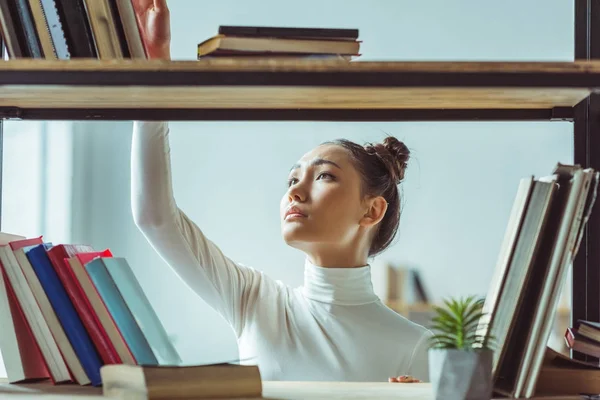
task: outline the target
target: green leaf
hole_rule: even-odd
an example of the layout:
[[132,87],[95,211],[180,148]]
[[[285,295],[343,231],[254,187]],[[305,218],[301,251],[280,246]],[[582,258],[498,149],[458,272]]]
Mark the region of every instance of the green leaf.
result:
[[492,345],[494,341],[490,334],[489,323],[481,321],[487,314],[482,310],[486,299],[473,295],[464,297],[443,299],[442,306],[433,306],[434,315],[431,320],[430,329],[436,334],[430,346],[449,348],[467,349],[472,348],[487,348]]

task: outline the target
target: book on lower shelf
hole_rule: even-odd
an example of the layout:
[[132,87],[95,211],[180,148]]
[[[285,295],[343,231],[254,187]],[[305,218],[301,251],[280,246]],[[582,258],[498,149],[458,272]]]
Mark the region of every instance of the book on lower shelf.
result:
[[[181,365],[182,360],[125,257],[114,257],[109,249],[97,251],[88,245],[58,244],[44,242],[42,237],[28,238],[16,235],[0,234],[0,351],[5,364],[9,382],[20,383],[46,379],[53,383],[73,383],[85,385],[101,386],[100,372],[102,367],[109,365]],[[143,354],[136,349],[143,348]]]
[[566,345],[568,348],[586,355],[598,358],[600,358],[600,323],[583,320],[578,320],[576,326],[567,328],[564,337]]
[[[480,320],[480,333],[491,333],[495,338],[496,348],[493,366],[493,376],[496,393],[514,398],[530,398],[535,395],[552,394],[579,394],[575,380],[559,389],[552,382],[559,368],[571,377],[584,376],[583,372],[578,376],[578,370],[589,366],[555,353],[548,344],[563,287],[570,267],[576,255],[588,220],[596,198],[599,176],[593,169],[558,163],[551,175],[536,179],[532,177],[523,178],[518,186],[499,254],[495,272],[484,305],[485,317]],[[593,371],[598,377],[594,380],[600,383],[600,371]],[[599,385],[594,392],[600,393]]]
[[246,398],[261,397],[262,391],[262,384],[260,372],[257,366],[249,365],[240,365],[232,363],[183,366],[174,367],[168,366],[146,366],[112,365],[104,367],[101,371],[103,382],[103,394],[110,398],[161,400],[180,399],[221,398]]

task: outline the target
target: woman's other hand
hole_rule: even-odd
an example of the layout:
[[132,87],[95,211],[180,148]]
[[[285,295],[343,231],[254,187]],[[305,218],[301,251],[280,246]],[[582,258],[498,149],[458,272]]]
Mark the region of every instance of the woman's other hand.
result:
[[132,0],[137,19],[139,30],[149,59],[170,59],[170,44],[171,40],[170,23],[170,15],[166,0]]

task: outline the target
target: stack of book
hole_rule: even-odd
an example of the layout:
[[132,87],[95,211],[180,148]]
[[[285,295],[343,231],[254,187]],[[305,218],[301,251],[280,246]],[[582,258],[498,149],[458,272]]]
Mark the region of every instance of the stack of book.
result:
[[564,338],[565,338],[565,342],[568,348],[593,357],[600,358],[600,322],[595,322],[582,320],[578,320],[576,327],[567,328]]
[[358,39],[359,29],[321,28],[245,26],[219,26],[218,34],[198,44],[197,53],[198,59],[222,57],[245,57],[296,58],[341,59],[349,61],[354,57],[359,56],[360,43]]
[[[529,398],[536,394],[576,394],[585,389],[579,381],[563,379],[565,372],[589,367],[554,352],[547,346],[563,286],[567,278],[567,272],[575,257],[596,197],[599,176],[596,171],[575,165],[565,165],[558,163],[552,175],[538,179],[531,177],[522,179],[518,188],[501,248],[494,276],[485,303],[484,310],[487,314],[480,322],[480,333],[492,333],[496,347],[493,367],[496,393],[516,398]],[[596,387],[588,392],[600,393],[600,387]]]
[[[185,366],[125,258],[113,256],[110,249],[98,251],[88,245],[58,244],[44,242],[42,237],[29,238],[4,233],[0,235],[0,349],[10,383],[19,383],[46,380],[53,384],[71,383],[80,385],[103,386],[105,391],[123,390],[127,385],[137,384],[136,391],[157,385],[172,396],[185,381],[191,381],[201,393],[189,392],[200,397],[205,394],[241,392],[245,395],[260,393],[260,377],[257,367],[232,364]],[[142,376],[150,372],[152,378],[137,383],[131,376]],[[231,385],[231,379],[246,380],[244,385]],[[222,379],[214,379],[214,373],[219,373]],[[124,376],[128,377],[125,382],[121,382]],[[131,373],[134,368],[140,372]]]
[[134,10],[132,0],[0,0],[0,32],[6,46],[9,58],[61,59],[82,58],[107,59],[146,58],[146,52],[140,35]]

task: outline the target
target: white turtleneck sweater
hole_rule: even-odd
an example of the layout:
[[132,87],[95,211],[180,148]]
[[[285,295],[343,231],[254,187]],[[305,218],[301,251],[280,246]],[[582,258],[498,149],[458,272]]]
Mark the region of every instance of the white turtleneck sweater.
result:
[[306,261],[304,268],[304,283],[301,287],[292,288],[270,278],[259,270],[242,265],[226,257],[177,206],[173,196],[172,189],[167,122],[135,122],[132,139],[131,188],[132,210],[135,222],[155,250],[183,281],[227,321],[236,334],[241,359],[258,366],[263,380],[344,381],[387,381],[388,377],[408,374],[428,382],[428,360],[427,355],[429,331],[401,316],[383,304],[373,290],[369,265],[356,268],[323,268]]

